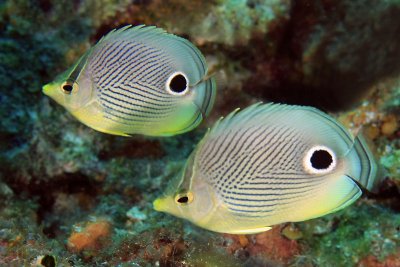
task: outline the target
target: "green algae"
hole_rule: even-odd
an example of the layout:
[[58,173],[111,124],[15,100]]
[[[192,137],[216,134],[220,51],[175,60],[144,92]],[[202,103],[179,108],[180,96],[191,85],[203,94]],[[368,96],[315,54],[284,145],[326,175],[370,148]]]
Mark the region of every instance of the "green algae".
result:
[[232,257],[224,251],[216,249],[210,246],[201,248],[187,254],[184,261],[188,266],[209,267],[219,267],[228,266],[237,267],[242,266],[241,262]]
[[[36,223],[36,219],[38,206],[33,200],[15,200],[11,201],[4,202],[5,206],[0,211],[1,220],[0,221],[0,240],[2,244],[0,247],[0,265],[15,266],[28,266],[35,261],[35,258],[41,255],[52,254],[60,255],[60,264],[66,264],[71,257],[64,251],[63,243],[55,240],[50,240],[42,234],[41,229]],[[5,243],[7,246],[3,247]]]
[[304,242],[309,248],[307,252],[318,266],[353,266],[366,256],[371,255],[376,256],[379,260],[383,260],[389,255],[396,252],[400,244],[400,234],[398,230],[400,223],[400,215],[385,207],[375,204],[368,204],[364,202],[352,206],[338,213],[308,222],[299,224],[303,227],[305,234]]
[[[232,255],[225,251],[227,239],[220,235],[202,230],[183,220],[153,211],[151,204],[178,172],[189,154],[204,133],[204,128],[183,136],[157,140],[153,139],[131,143],[128,139],[102,135],[82,125],[60,107],[41,95],[41,86],[74,61],[94,41],[98,27],[115,28],[113,20],[116,13],[124,11],[131,1],[33,1],[20,0],[0,2],[0,78],[4,94],[0,94],[0,136],[3,140],[0,146],[1,173],[0,188],[0,265],[30,265],[38,256],[53,255],[60,266],[89,266],[105,264],[123,266],[235,266],[265,264],[267,256],[258,262],[255,256],[249,256],[245,247],[241,250],[245,256]],[[339,213],[300,224],[305,234],[302,244],[307,248],[293,263],[310,263],[321,266],[352,266],[365,256],[373,255],[383,259],[400,247],[398,227],[400,223],[398,211],[391,210],[383,203],[365,198],[357,204]],[[211,2],[203,11],[173,20],[159,11],[159,16],[144,14],[151,22],[185,34],[199,43],[206,41],[217,45],[207,47],[209,53],[221,53],[226,59],[231,87],[239,87],[237,91],[251,99],[241,91],[235,77],[242,75],[235,66],[239,62],[226,56],[220,44],[231,46],[246,44],[253,34],[266,34],[279,19],[288,19],[289,1],[254,1],[229,0]],[[113,229],[108,246],[101,248],[98,253],[73,253],[65,249],[65,242],[78,222],[88,222],[94,218],[106,218],[112,221]],[[389,178],[398,180],[400,157],[398,139],[384,141],[385,152],[380,160],[390,173]],[[349,44],[334,43],[326,49],[332,64],[345,70],[354,58],[338,62],[341,51],[355,40],[343,33],[343,39],[349,40]],[[399,89],[387,103],[390,110],[398,110]],[[310,42],[309,54],[314,55],[313,41],[317,43],[324,39],[318,36]],[[254,73],[240,66],[239,70],[249,76]],[[228,112],[242,102],[237,99],[233,106],[227,105]],[[195,23],[189,27],[179,21],[190,21],[194,18]],[[171,21],[153,21],[155,17]],[[133,16],[131,22],[142,22]],[[224,113],[216,110],[216,118]],[[222,97],[219,101],[224,104],[227,98]],[[183,5],[176,0],[176,8]],[[316,69],[312,66],[309,75]],[[211,17],[202,17],[206,13]]]
[[[78,16],[71,16],[64,20],[56,20],[66,11],[73,10],[73,5],[68,3],[55,5],[55,12],[49,14],[39,6],[30,1],[5,1],[2,5],[2,20],[0,44],[0,55],[2,59],[0,67],[0,78],[3,82],[2,89],[6,94],[2,95],[1,100],[0,117],[5,118],[0,121],[0,132],[5,138],[9,146],[0,152],[6,162],[10,163],[11,171],[8,167],[6,172],[14,171],[16,176],[21,171],[21,177],[31,177],[32,173],[28,175],[15,164],[19,160],[21,155],[26,155],[26,169],[37,168],[29,159],[33,155],[45,156],[41,151],[34,152],[37,142],[49,141],[47,137],[41,135],[41,130],[38,126],[46,124],[51,128],[59,123],[44,122],[38,124],[43,115],[42,106],[47,100],[42,99],[41,88],[46,80],[53,76],[64,61],[64,55],[75,45],[86,41],[91,31],[86,19],[80,20]],[[33,175],[47,179],[48,175],[41,170]],[[65,40],[75,40],[68,44]],[[58,28],[55,32],[52,27]],[[60,113],[53,118],[59,117]]]
[[387,170],[389,175],[394,179],[398,181],[400,180],[400,143],[398,139],[397,142],[393,142],[389,146],[389,144],[385,146],[383,154],[380,159],[380,164]]
[[194,25],[191,32],[193,36],[199,35],[208,42],[221,43],[227,45],[231,45],[239,43],[246,44],[254,33],[260,34],[266,34],[269,29],[269,25],[283,17],[288,16],[290,5],[289,1],[273,0],[257,0],[253,1],[241,0],[219,0],[208,15],[198,25]]
[[397,81],[393,86],[394,88],[390,99],[389,99],[385,102],[384,107],[387,110],[394,110],[398,112],[400,111],[400,81]]

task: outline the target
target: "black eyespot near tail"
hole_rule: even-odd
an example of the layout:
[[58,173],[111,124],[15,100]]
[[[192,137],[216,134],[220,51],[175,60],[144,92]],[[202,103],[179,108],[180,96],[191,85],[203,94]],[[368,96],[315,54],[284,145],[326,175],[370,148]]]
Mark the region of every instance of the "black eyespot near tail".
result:
[[329,168],[330,166],[333,162],[333,158],[331,154],[326,150],[320,149],[320,150],[313,151],[315,152],[311,155],[310,162],[312,167],[318,170],[323,170]]
[[183,93],[188,87],[188,82],[186,78],[186,77],[181,74],[177,73],[179,74],[174,75],[170,81],[169,86],[170,90],[176,93]]

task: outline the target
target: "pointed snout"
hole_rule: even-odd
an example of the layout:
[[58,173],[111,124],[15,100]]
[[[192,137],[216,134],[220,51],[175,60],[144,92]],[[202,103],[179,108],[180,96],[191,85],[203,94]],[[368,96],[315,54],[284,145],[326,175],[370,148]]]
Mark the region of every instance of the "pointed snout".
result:
[[45,95],[49,96],[51,89],[52,86],[49,84],[47,84],[42,87],[42,91]]

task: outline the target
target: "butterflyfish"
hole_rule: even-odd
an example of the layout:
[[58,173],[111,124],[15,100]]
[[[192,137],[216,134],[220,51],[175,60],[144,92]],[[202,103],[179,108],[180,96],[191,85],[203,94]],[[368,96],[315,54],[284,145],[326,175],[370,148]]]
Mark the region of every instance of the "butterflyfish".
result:
[[374,158],[362,135],[353,136],[348,130],[332,117],[312,107],[284,105],[280,104],[255,104],[241,111],[236,110],[216,123],[199,143],[188,159],[181,173],[172,181],[162,196],[155,200],[153,205],[156,210],[168,213],[186,219],[199,226],[212,231],[236,234],[245,234],[256,233],[268,230],[271,226],[282,223],[304,221],[338,211],[350,205],[360,197],[363,189],[373,190],[379,182],[376,178],[377,168]]
[[110,32],[91,48],[69,69],[59,76],[52,82],[43,87],[43,92],[65,108],[81,122],[94,129],[105,133],[125,136],[135,134],[140,134],[152,136],[170,136],[193,130],[208,115],[214,103],[216,87],[214,79],[208,72],[206,61],[201,52],[188,40],[166,32],[158,27],[141,25],[135,27],[127,26]]

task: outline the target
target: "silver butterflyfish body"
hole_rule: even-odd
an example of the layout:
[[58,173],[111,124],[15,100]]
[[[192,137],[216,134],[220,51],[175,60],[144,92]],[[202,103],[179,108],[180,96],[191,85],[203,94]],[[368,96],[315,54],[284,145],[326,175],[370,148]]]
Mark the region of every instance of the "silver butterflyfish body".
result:
[[207,66],[204,58],[200,51],[190,42],[156,27],[142,26],[133,27],[128,26],[110,32],[80,58],[77,63],[51,83],[43,87],[44,93],[66,108],[79,120],[90,127],[99,131],[111,134],[120,135],[142,134],[156,136],[169,136],[189,131],[195,128],[209,113],[213,105],[215,96],[215,79],[209,76]]
[[256,104],[242,111],[235,111],[215,124],[198,145],[188,160],[182,174],[173,182],[174,186],[165,192],[165,195],[154,201],[154,208],[189,220],[202,227],[213,231],[238,234],[256,233],[267,230],[273,225],[286,222],[303,221],[337,211],[349,205],[361,196],[363,187],[368,190],[372,190],[377,182],[376,175],[377,167],[372,154],[361,135],[355,138],[337,120],[314,108],[308,107],[273,104]]

